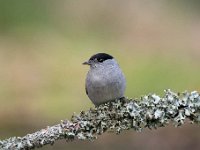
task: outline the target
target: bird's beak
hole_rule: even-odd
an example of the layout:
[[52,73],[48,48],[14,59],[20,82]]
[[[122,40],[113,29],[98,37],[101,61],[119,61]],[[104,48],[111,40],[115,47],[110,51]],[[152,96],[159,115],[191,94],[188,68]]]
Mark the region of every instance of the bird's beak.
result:
[[81,64],[85,65],[90,65],[90,62],[88,61],[86,61]]

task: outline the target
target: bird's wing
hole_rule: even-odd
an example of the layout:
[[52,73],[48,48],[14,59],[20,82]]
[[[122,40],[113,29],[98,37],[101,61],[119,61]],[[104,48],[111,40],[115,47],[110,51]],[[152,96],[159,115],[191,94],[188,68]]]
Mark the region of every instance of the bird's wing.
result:
[[88,94],[87,85],[86,87],[85,85],[85,89],[87,96]]

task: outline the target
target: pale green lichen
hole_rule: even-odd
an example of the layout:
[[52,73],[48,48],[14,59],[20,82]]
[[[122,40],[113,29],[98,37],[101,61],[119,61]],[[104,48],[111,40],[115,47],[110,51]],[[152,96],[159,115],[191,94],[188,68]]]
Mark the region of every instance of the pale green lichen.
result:
[[23,137],[14,137],[1,141],[0,142],[0,150],[9,149],[24,150],[37,148],[47,144],[53,144],[56,140],[61,139],[66,139],[67,141],[71,141],[75,139],[86,140],[93,140],[97,138],[97,136],[107,131],[115,132],[118,134],[124,130],[133,129],[137,131],[142,131],[144,128],[155,129],[159,127],[163,127],[167,125],[171,122],[176,126],[184,124],[185,120],[188,119],[193,123],[200,123],[200,97],[199,93],[195,91],[190,93],[185,91],[183,94],[175,93],[169,90],[165,90],[165,94],[162,98],[155,94],[151,94],[147,96],[142,97],[141,100],[134,100],[126,98],[109,102],[89,110],[80,112],[78,115],[73,115],[70,121],[66,120],[62,120],[60,124],[50,127],[48,127],[32,134],[29,134]]

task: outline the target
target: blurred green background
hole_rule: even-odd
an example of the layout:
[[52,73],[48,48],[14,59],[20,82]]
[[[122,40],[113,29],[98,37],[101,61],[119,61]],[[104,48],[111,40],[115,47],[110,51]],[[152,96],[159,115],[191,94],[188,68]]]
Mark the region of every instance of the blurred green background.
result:
[[[88,109],[93,106],[85,93],[84,83],[86,74],[89,68],[80,64],[96,52],[105,52],[113,55],[118,61],[126,76],[127,82],[126,96],[135,98],[150,93],[155,93],[163,96],[163,90],[169,88],[175,91],[194,90],[200,91],[200,71],[199,67],[200,59],[200,2],[196,0],[176,0],[172,1],[168,0],[129,0],[125,1],[115,0],[87,0],[83,1],[79,0],[62,0],[58,1],[52,0],[0,0],[0,140],[13,136],[21,136],[55,124],[59,123],[61,119],[69,118],[73,113]],[[118,136],[114,134],[105,134],[101,136],[95,142],[79,141],[68,143],[62,141],[56,142],[55,146],[47,146],[41,149],[88,149],[112,149],[119,150],[123,148],[128,149],[179,149],[183,150],[192,149],[200,150],[200,134],[199,127],[194,125],[187,125],[177,129],[169,127],[153,131],[146,130],[140,134],[133,131],[124,132]]]

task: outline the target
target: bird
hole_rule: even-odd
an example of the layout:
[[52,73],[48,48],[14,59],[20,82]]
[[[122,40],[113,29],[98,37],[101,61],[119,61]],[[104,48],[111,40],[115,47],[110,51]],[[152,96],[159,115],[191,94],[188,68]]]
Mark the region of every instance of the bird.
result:
[[89,60],[84,62],[83,65],[87,65],[91,66],[87,74],[85,82],[85,87],[86,93],[95,106],[98,106],[107,102],[113,101],[114,100],[123,98],[124,96],[125,91],[126,87],[126,80],[124,75],[119,65],[115,59],[114,58],[114,57],[106,53],[99,53],[92,55],[89,59]]

